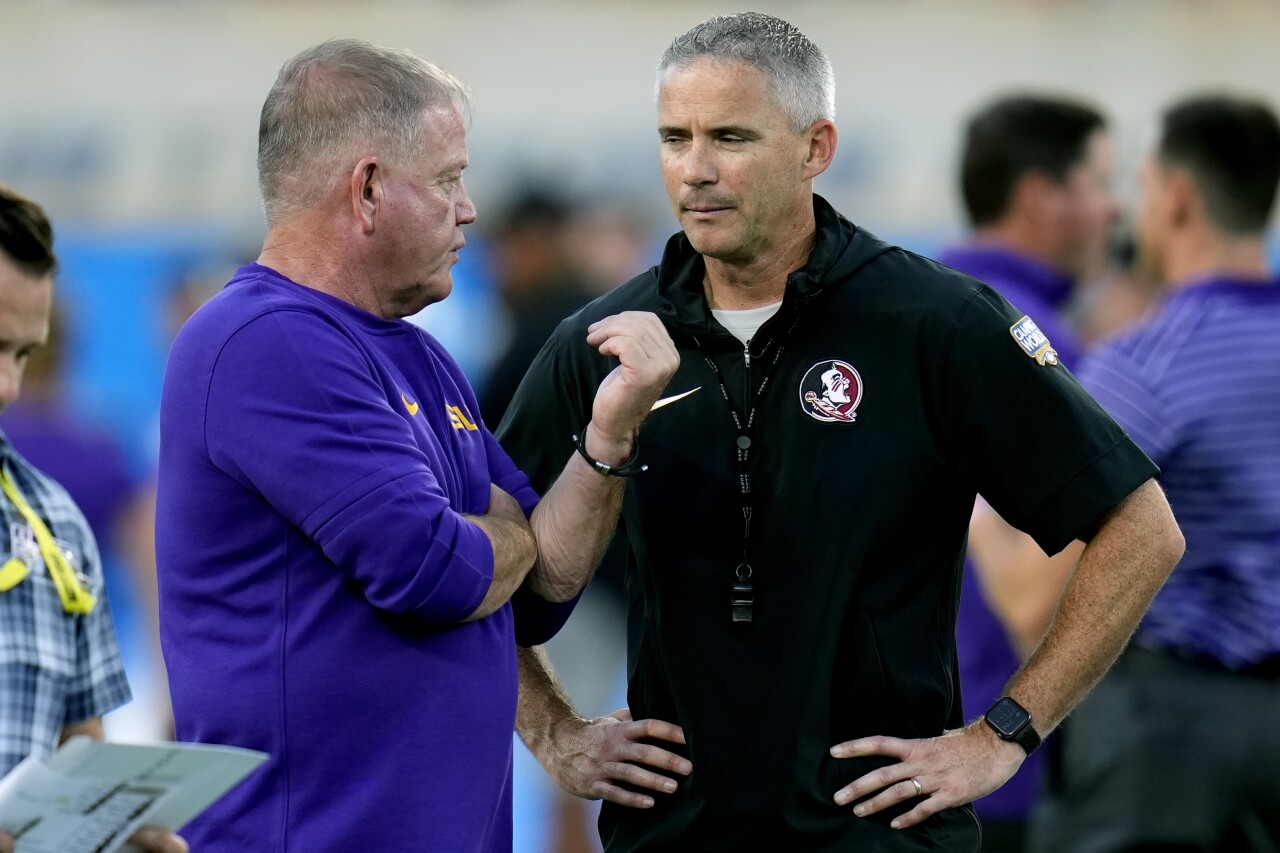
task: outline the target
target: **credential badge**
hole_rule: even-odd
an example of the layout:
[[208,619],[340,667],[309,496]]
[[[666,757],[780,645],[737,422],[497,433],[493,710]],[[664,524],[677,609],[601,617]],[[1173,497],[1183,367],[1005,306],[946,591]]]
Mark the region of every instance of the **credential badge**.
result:
[[856,419],[856,410],[863,394],[863,384],[859,373],[849,364],[841,360],[829,359],[818,362],[809,368],[800,382],[799,394],[801,407],[806,414],[821,422],[853,423]]
[[1058,355],[1051,345],[1048,339],[1029,316],[1024,315],[1017,323],[1010,327],[1010,334],[1028,356],[1034,358],[1041,366],[1050,366],[1058,364]]
[[10,538],[10,546],[13,557],[25,563],[29,566],[34,565],[41,559],[40,549],[33,530],[27,524],[20,522],[11,523]]

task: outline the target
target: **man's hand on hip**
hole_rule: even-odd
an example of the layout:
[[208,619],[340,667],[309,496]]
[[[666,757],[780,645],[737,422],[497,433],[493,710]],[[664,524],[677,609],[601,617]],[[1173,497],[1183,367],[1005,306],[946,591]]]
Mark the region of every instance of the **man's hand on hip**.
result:
[[632,808],[651,808],[653,797],[623,789],[614,783],[621,782],[663,793],[676,791],[676,782],[670,777],[645,768],[649,767],[675,774],[688,775],[693,768],[688,760],[670,751],[639,741],[658,740],[681,744],[686,743],[682,730],[673,724],[653,719],[633,721],[628,708],[623,708],[609,715],[591,720],[578,718],[557,723],[548,754],[539,756],[544,766],[560,786],[572,794],[587,799],[603,799]]
[[910,827],[943,810],[970,802],[999,788],[1016,772],[1027,755],[1021,746],[1000,739],[981,719],[964,728],[947,732],[940,737],[908,740],[884,736],[869,737],[838,744],[830,750],[835,758],[888,756],[898,759],[898,763],[888,765],[866,774],[835,794],[835,802],[842,806],[876,794],[853,809],[858,816],[867,816],[899,803],[918,797],[923,798],[916,806],[892,821],[891,826],[897,829]]

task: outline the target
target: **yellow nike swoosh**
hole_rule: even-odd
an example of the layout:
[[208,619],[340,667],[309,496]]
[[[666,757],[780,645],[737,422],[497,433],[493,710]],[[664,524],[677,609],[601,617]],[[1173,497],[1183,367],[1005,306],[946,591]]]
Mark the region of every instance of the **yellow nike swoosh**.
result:
[[419,409],[419,404],[412,402],[402,392],[402,401],[410,416],[415,416]]
[[651,407],[651,412],[687,397],[700,390],[702,386],[698,386],[688,391],[675,395],[657,400]]

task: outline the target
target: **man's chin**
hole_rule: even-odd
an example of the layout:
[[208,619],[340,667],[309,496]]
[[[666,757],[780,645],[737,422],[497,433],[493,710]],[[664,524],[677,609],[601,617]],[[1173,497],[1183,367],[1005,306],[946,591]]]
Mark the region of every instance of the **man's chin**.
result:
[[723,235],[709,233],[705,230],[696,227],[683,229],[685,234],[691,245],[697,252],[705,257],[721,260],[730,261],[740,254],[740,247],[737,241],[725,239]]
[[443,300],[451,294],[453,287],[451,274],[441,282],[432,282],[428,284],[419,284],[412,291],[403,293],[397,301],[395,314],[399,318],[412,317],[428,307]]

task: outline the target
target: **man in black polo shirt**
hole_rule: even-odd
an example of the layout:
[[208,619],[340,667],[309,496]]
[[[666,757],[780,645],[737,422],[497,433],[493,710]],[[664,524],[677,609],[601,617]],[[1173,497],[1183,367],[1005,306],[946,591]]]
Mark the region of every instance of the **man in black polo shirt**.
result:
[[[811,189],[836,150],[831,64],[803,34],[776,18],[752,13],[712,19],[672,42],[658,68],[662,174],[682,231],[670,240],[661,263],[566,320],[532,366],[498,433],[515,459],[543,489],[562,465],[561,450],[590,418],[592,392],[615,365],[582,342],[591,322],[622,310],[656,311],[681,352],[681,365],[649,420],[626,486],[622,524],[629,546],[629,711],[589,721],[575,715],[536,652],[524,656],[518,729],[545,767],[572,793],[606,800],[599,825],[607,850],[977,850],[980,834],[969,802],[1001,785],[1110,664],[1181,552],[1181,539],[1148,460],[1078,386],[1034,322],[979,282],[883,242],[843,218]],[[957,682],[954,628],[967,525],[976,493],[1052,554],[1078,537],[1089,541],[1049,634],[987,716],[965,725]]]

